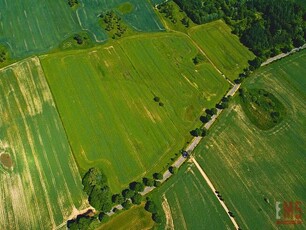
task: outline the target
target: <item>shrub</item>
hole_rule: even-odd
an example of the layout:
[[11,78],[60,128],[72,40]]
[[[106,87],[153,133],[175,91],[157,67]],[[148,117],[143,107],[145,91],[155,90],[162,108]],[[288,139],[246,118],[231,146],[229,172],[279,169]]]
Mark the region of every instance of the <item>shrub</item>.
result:
[[177,173],[178,169],[177,167],[170,166],[169,169],[170,173],[175,174]]
[[156,213],[156,206],[154,202],[150,200],[151,201],[147,201],[145,205],[145,210],[147,210],[147,211],[152,213]]
[[128,199],[127,201],[126,201],[122,203],[122,207],[127,210],[127,209],[131,208],[132,204]]
[[145,186],[149,186],[150,187],[154,185],[154,180],[149,178],[143,178],[143,182]]
[[163,175],[160,173],[155,173],[154,172],[153,177],[158,180],[162,180],[163,179]]
[[157,223],[161,223],[162,222],[161,217],[158,213],[153,213],[152,216],[153,221]]

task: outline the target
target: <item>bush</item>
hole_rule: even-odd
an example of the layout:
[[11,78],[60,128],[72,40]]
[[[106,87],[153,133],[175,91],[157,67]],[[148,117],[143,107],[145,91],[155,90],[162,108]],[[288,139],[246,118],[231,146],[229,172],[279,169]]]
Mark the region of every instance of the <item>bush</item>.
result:
[[103,212],[107,212],[110,211],[111,207],[111,198],[110,189],[107,184],[107,179],[105,175],[97,168],[91,168],[84,176],[82,180],[82,183],[84,187],[83,189],[87,194],[89,203],[96,209]]
[[154,184],[154,180],[149,178],[143,178],[143,182],[145,186],[147,186],[152,187]]
[[127,210],[131,208],[132,204],[128,199],[127,201],[126,201],[122,203],[122,207]]
[[161,223],[162,222],[161,217],[158,213],[153,213],[152,216],[153,221],[157,223]]
[[175,174],[178,172],[178,168],[176,167],[170,166],[169,169],[170,173]]
[[114,207],[112,211],[115,213],[116,213],[120,210],[119,209],[115,207],[115,209]]
[[156,180],[162,180],[163,179],[163,175],[160,173],[154,173],[153,176]]
[[152,201],[150,200],[146,202],[145,206],[145,210],[147,210],[147,211],[152,213],[156,213],[156,209],[157,211],[155,203]]
[[155,187],[160,187],[161,186],[161,182],[160,181],[156,181],[155,179],[154,184]]
[[191,131],[190,133],[192,136],[197,137],[202,136],[202,137],[206,136],[206,129],[196,128],[196,129]]
[[129,189],[126,189],[122,191],[122,194],[125,199],[131,198],[135,193],[134,191]]
[[130,188],[130,189],[135,191],[136,192],[142,192],[144,189],[144,184],[139,182],[132,182],[132,184],[131,182],[129,186]]
[[142,198],[142,196],[141,195],[137,193],[137,194],[134,195],[131,199],[133,204],[137,204],[137,205],[141,204]]
[[115,204],[119,204],[125,201],[124,200],[124,199],[122,195],[120,194],[114,194],[112,197],[112,202]]
[[99,220],[101,221],[107,218],[108,216],[106,213],[102,212],[101,211],[98,217]]
[[155,103],[156,102],[160,102],[160,98],[156,96],[154,98]]

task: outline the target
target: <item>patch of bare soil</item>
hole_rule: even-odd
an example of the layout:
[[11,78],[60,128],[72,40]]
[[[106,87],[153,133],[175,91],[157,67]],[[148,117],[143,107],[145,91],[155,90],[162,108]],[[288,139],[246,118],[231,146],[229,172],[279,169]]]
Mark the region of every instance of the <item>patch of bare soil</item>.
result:
[[9,154],[6,153],[2,153],[0,156],[0,161],[4,168],[8,169],[12,169],[14,164],[12,160],[12,159]]

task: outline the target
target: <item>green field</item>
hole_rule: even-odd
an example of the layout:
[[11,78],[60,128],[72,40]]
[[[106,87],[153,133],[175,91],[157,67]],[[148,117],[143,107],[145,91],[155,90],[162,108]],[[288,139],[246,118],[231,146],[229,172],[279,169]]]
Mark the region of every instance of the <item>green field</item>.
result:
[[76,12],[78,18],[83,29],[91,31],[94,35],[95,40],[99,42],[104,41],[107,39],[105,32],[101,29],[99,24],[97,18],[100,14],[110,10],[115,10],[127,24],[133,28],[137,31],[148,32],[155,32],[164,30],[164,29],[158,18],[155,14],[152,7],[148,1],[130,0],[129,1],[123,0],[103,0],[99,1],[85,0],[80,0],[82,6],[78,8]]
[[[264,131],[253,125],[243,111],[237,97],[231,107],[222,114],[217,124],[211,131],[207,139],[203,141],[196,151],[196,155],[199,162],[217,188],[222,194],[230,209],[234,211],[238,224],[244,229],[267,229],[276,228],[275,201],[301,201],[304,207],[306,200],[305,154],[306,144],[305,140],[306,132],[306,108],[305,104],[306,94],[305,86],[306,82],[305,76],[306,72],[306,52],[304,51],[262,68],[244,82],[243,88],[263,88],[272,94],[286,106],[287,113],[281,122],[271,129]],[[303,225],[295,227],[295,229],[305,229],[305,220]]]
[[7,46],[10,50],[12,57],[18,59],[24,58],[34,54],[39,54],[47,52],[58,47],[61,42],[79,32],[84,31],[88,32],[93,41],[98,43],[106,41],[108,38],[106,33],[99,24],[99,15],[104,12],[111,10],[117,11],[126,23],[136,30],[144,32],[161,31],[165,29],[163,27],[148,1],[144,1],[130,0],[128,5],[125,0],[99,1],[79,0],[79,7],[75,10],[70,8],[67,0],[55,0],[51,1],[45,0],[34,0],[14,1],[0,0],[0,44]]
[[0,214],[0,229],[54,229],[58,226],[65,226],[67,219],[74,209],[84,209],[87,204],[81,188],[81,180],[78,169],[72,154],[62,125],[38,58],[30,58],[0,70],[0,154],[10,155],[14,167],[7,168],[0,164]]
[[248,66],[248,61],[255,57],[249,50],[240,43],[239,38],[231,33],[231,29],[221,20],[219,20],[192,28],[188,32],[195,42],[199,45],[212,61],[220,70],[225,76],[231,80],[238,78],[239,73],[242,73],[244,68]]
[[114,217],[106,223],[101,225],[99,229],[100,230],[127,230],[125,229],[134,230],[139,230],[150,229],[154,226],[154,222],[151,218],[151,213],[147,212],[144,208],[144,204],[139,206],[134,206],[130,209],[121,213]]
[[160,213],[164,215],[164,219],[162,225],[159,226],[159,229],[232,229],[232,224],[226,213],[222,208],[217,198],[210,189],[197,168],[193,165],[185,165],[174,178],[171,178],[166,184],[153,194],[153,200],[159,205]]
[[42,0],[38,1],[33,0],[15,1],[0,0],[1,9],[0,10],[0,42],[9,47],[11,53],[14,58],[23,58],[33,54],[45,52],[57,46],[65,38],[81,30],[78,20],[74,12],[71,10],[66,1],[57,0],[55,1]]
[[[192,58],[199,52],[187,39],[178,35],[163,33],[126,38],[107,46],[87,51],[74,51],[50,55],[46,55],[41,58],[44,70],[52,91],[79,167],[82,172],[93,166],[100,166],[108,176],[110,185],[117,192],[130,182],[156,170],[161,170],[175,153],[182,148],[190,136],[189,131],[199,124],[199,118],[203,108],[213,107],[225,93],[228,88],[228,83],[214,69],[210,64],[206,63],[196,66],[192,63]],[[165,106],[160,106],[153,99],[156,95]]]

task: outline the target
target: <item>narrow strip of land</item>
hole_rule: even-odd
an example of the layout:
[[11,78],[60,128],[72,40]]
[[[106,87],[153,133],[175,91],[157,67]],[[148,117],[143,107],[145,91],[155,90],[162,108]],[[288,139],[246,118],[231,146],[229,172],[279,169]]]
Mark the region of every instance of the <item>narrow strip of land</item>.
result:
[[210,188],[213,192],[223,208],[226,212],[228,216],[232,222],[236,229],[239,229],[239,227],[235,219],[229,214],[230,212],[228,208],[222,200],[220,200],[216,192],[217,191],[208,177],[204,171],[192,155],[190,158],[191,160],[195,165],[203,177]]
[[276,56],[272,57],[268,59],[260,65],[263,66],[267,65],[275,61],[283,58],[294,53],[306,48],[306,44],[303,45],[303,46],[296,48],[292,49],[290,52],[286,53],[282,53]]

